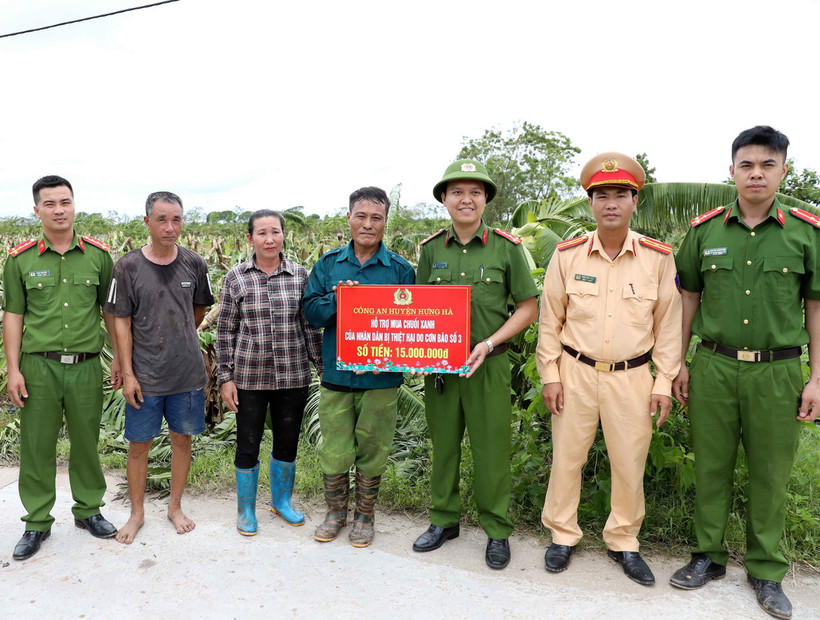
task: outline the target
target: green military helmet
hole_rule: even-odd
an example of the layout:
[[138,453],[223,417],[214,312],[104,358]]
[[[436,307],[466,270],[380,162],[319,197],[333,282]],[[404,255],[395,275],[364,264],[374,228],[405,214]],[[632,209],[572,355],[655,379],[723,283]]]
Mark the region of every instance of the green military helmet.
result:
[[497,187],[487,173],[485,166],[477,160],[467,159],[462,159],[454,162],[448,166],[442,178],[434,187],[433,192],[435,199],[441,202],[441,196],[446,190],[446,186],[449,181],[462,179],[477,180],[484,182],[487,193],[487,203],[493,200],[497,192]]

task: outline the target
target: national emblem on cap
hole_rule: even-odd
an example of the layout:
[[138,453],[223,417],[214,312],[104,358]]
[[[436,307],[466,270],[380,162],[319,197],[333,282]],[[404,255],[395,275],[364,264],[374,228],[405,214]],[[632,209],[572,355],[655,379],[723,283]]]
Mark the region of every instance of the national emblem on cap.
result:
[[609,158],[603,161],[601,170],[602,172],[613,173],[619,171],[618,167],[618,163],[616,159]]
[[442,194],[445,193],[448,182],[456,180],[474,180],[483,182],[486,190],[488,204],[495,196],[498,188],[488,174],[485,166],[477,160],[463,159],[451,163],[447,168],[441,180],[434,186],[433,193],[436,200],[441,201]]
[[622,153],[612,152],[605,152],[597,155],[590,159],[583,168],[580,177],[581,186],[587,191],[595,187],[629,187],[638,191],[644,186],[646,176],[642,166],[634,159]]

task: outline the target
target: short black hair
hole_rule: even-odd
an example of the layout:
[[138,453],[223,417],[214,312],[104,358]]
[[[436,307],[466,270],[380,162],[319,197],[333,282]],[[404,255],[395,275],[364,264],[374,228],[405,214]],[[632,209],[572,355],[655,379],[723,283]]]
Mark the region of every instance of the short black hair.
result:
[[389,215],[390,202],[389,198],[383,189],[371,186],[358,189],[351,194],[349,198],[349,213],[352,213],[355,202],[362,201],[371,202],[384,205],[385,209],[385,216]]
[[155,202],[160,201],[164,202],[175,203],[179,205],[181,209],[183,209],[183,205],[179,196],[169,191],[159,191],[150,193],[146,201],[145,209],[146,213],[146,216],[150,217]]
[[782,154],[785,163],[787,156],[787,152],[790,142],[787,136],[769,126],[759,125],[741,132],[732,143],[732,162],[734,163],[736,154],[738,150],[747,146],[756,145],[764,146],[777,153]]
[[66,186],[70,190],[72,197],[74,196],[73,189],[69,181],[62,177],[55,175],[48,175],[40,178],[33,184],[32,191],[35,204],[37,204],[39,200],[39,195],[42,188],[52,188],[62,186]]
[[284,216],[281,212],[268,209],[260,209],[255,211],[250,215],[248,223],[248,234],[253,235],[254,228],[256,220],[265,217],[276,217],[280,220],[280,225],[283,235],[286,233]]

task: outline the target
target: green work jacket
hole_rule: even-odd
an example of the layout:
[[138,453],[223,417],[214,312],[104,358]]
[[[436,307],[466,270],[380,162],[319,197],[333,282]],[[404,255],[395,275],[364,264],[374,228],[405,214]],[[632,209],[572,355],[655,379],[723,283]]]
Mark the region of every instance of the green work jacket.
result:
[[[465,244],[461,244],[456,237],[452,225],[447,229],[443,229],[423,242],[416,277],[416,284],[471,285],[470,332],[471,348],[494,333],[506,322],[510,315],[509,298],[516,304],[538,294],[526,257],[518,239],[503,231],[491,230],[482,222],[472,238]],[[497,346],[503,343],[493,343]]]
[[739,349],[758,350],[772,350],[804,345],[810,340],[804,325],[802,303],[804,299],[820,300],[820,256],[818,252],[819,229],[798,215],[802,211],[786,209],[775,199],[767,218],[752,229],[743,222],[737,202],[714,210],[694,220],[676,256],[676,265],[681,286],[684,290],[702,294],[701,302],[692,326],[692,331],[703,339]]
[[44,236],[21,244],[10,250],[5,264],[3,281],[5,308],[7,312],[24,315],[24,329],[21,352],[28,352],[98,353],[104,343],[100,328],[100,308],[104,303],[112,273],[113,261],[105,245],[89,237],[82,237],[75,234],[72,246],[62,255],[54,250]]

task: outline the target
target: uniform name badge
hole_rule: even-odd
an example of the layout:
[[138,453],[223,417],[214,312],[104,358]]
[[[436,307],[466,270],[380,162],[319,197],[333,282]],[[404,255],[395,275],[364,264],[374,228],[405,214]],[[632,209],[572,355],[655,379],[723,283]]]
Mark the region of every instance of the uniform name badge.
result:
[[470,352],[470,286],[416,285],[367,285],[341,286],[337,287],[337,369],[355,371],[411,372],[448,373],[453,374],[470,372],[466,362]]

